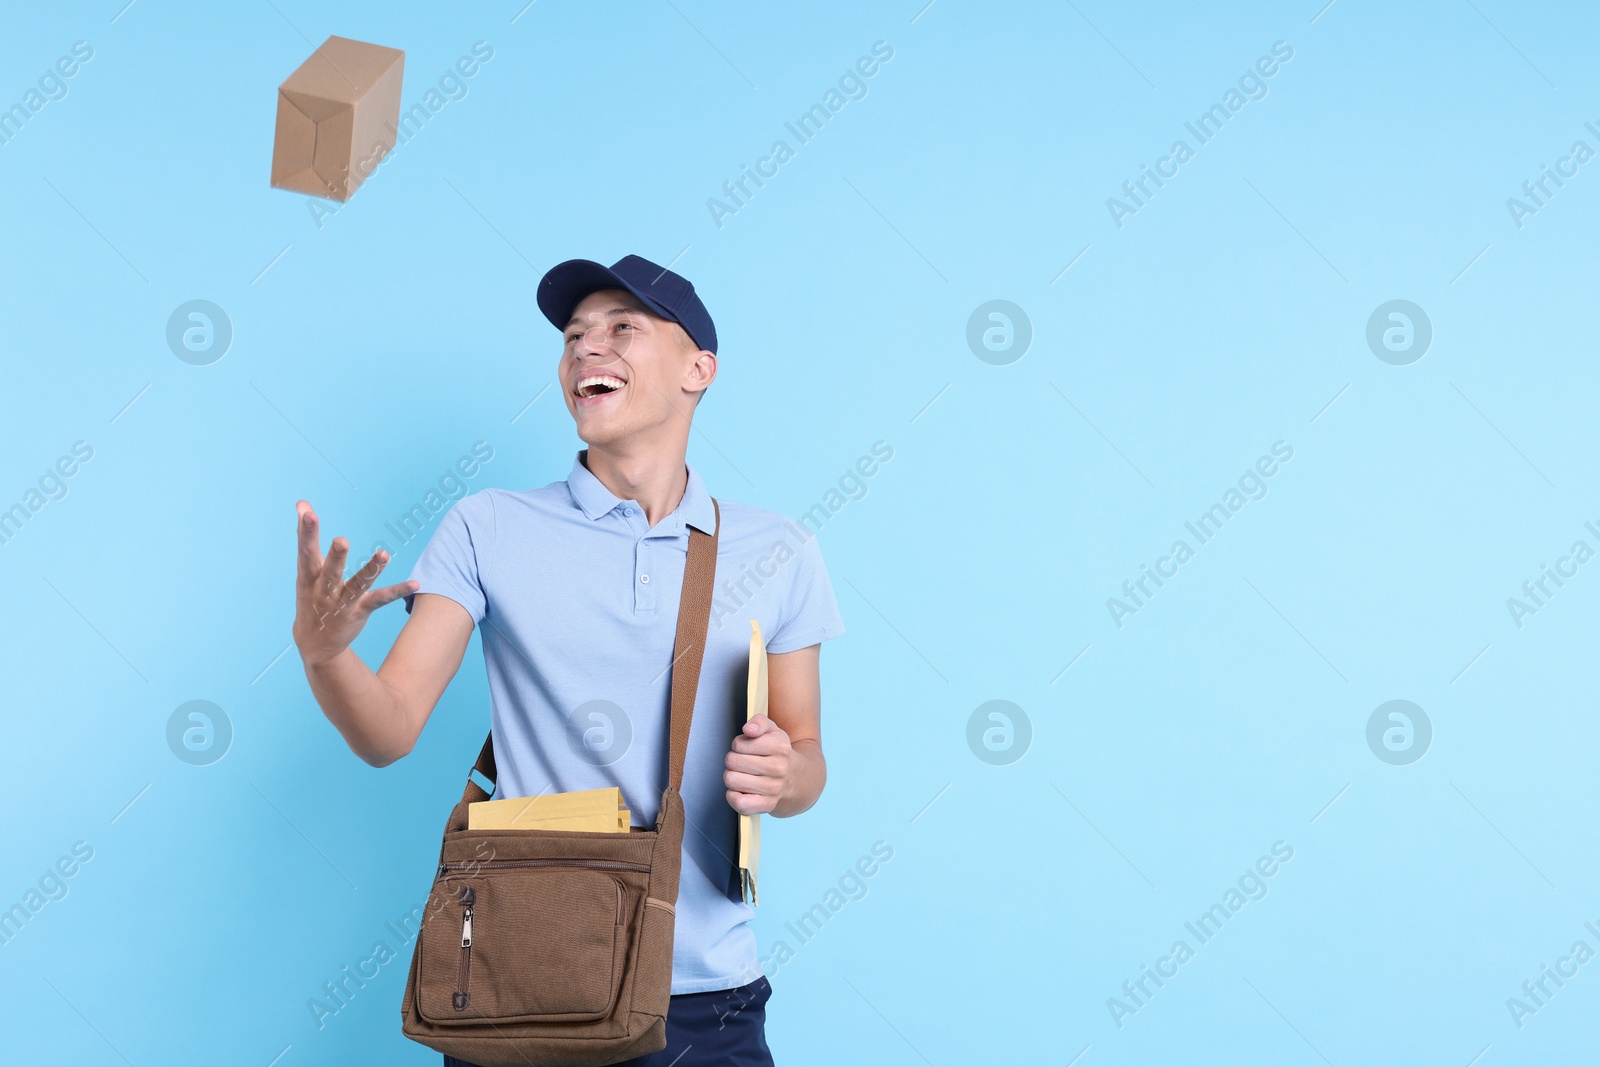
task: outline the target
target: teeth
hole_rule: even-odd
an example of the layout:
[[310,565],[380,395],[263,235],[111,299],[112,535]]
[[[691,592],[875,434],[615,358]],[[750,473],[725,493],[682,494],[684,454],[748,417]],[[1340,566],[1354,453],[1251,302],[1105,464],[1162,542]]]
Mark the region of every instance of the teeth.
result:
[[587,391],[593,386],[605,386],[614,391],[623,387],[625,383],[622,379],[609,375],[590,375],[579,379],[576,385],[576,390],[580,396],[586,396],[594,395]]

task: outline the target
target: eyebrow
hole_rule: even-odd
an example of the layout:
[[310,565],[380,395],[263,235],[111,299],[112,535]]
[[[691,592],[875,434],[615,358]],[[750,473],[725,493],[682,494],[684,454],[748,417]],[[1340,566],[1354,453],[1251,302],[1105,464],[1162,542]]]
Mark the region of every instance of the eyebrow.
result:
[[[609,309],[603,314],[608,318],[615,318],[632,314],[645,315],[645,309],[628,306],[623,306]],[[580,323],[579,317],[574,315],[563,329],[564,331]]]

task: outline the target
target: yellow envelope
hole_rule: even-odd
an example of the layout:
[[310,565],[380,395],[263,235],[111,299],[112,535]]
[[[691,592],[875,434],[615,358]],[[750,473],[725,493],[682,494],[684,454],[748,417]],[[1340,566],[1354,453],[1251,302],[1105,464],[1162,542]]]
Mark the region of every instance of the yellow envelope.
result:
[[598,789],[471,803],[468,812],[468,829],[552,829],[595,832],[628,832],[631,816],[616,786]]
[[[757,906],[757,876],[759,861],[759,815],[739,815],[739,863],[742,895],[751,906]],[[752,633],[750,644],[747,695],[747,720],[759,714],[766,714],[768,710],[768,689],[767,656],[758,621],[751,619]]]

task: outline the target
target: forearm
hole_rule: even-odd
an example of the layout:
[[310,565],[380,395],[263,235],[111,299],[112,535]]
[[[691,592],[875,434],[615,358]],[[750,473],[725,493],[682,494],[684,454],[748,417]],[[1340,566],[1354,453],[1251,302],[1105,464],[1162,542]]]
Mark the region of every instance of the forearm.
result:
[[314,665],[305,665],[305,673],[318,704],[355,754],[369,764],[382,768],[407,754],[414,740],[402,706],[393,690],[348,647],[330,660]]
[[815,804],[827,781],[825,760],[819,743],[808,738],[792,742],[789,775],[785,788],[771,814],[779,818],[786,818],[805,811]]

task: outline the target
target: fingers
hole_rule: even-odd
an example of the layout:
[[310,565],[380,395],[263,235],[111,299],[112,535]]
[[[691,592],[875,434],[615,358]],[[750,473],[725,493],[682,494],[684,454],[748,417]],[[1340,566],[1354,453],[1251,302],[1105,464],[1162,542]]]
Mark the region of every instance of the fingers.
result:
[[297,517],[296,521],[298,550],[297,555],[297,584],[308,585],[320,569],[323,561],[320,551],[317,519],[308,501],[301,500],[296,503]]
[[343,577],[351,545],[346,537],[334,537],[325,558],[320,552],[319,521],[308,500],[296,501],[297,553],[297,586],[317,603],[325,604],[330,614],[338,614],[353,605],[367,613],[417,591],[420,583],[409,581],[374,590],[370,588],[389,561],[390,555],[380,548],[347,583]]
[[345,600],[358,598],[361,611],[370,612],[417,590],[420,586],[420,582],[406,581],[366,593],[390,559],[386,551],[379,549],[369,560],[365,566],[345,584]]
[[368,612],[375,610],[405,596],[416,592],[421,583],[414,581],[406,581],[371,591],[364,595],[361,602],[362,609]]
[[345,583],[346,599],[358,596],[370,587],[389,560],[388,554],[380,549],[374,553],[358,572]]
[[750,718],[742,725],[740,733],[735,740],[755,741],[763,738],[780,735],[786,739],[787,735],[772,719],[763,713]]
[[787,734],[774,726],[761,733],[753,735],[742,733],[735,736],[732,741],[731,750],[736,753],[759,755],[771,755],[789,751],[792,747]]
[[348,539],[337,535],[331,540],[329,552],[323,562],[319,574],[321,592],[330,595],[336,592],[342,582],[349,549]]
[[760,796],[729,790],[724,793],[728,803],[737,813],[744,815],[769,814],[776,809],[777,798],[768,796]]
[[776,796],[781,794],[787,775],[787,767],[773,764],[763,764],[752,766],[747,762],[735,763],[740,757],[731,756],[723,775],[724,786],[729,790],[757,795]]
[[727,772],[736,772],[756,776],[782,777],[787,772],[787,767],[778,765],[771,755],[762,755],[744,754],[729,752],[725,758],[725,767]]

